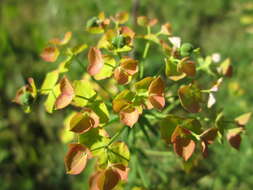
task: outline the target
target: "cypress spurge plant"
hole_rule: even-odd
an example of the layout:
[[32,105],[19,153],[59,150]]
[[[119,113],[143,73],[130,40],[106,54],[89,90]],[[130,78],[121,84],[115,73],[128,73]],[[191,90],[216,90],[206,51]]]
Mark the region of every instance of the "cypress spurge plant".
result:
[[[66,170],[68,174],[78,174],[84,170],[89,159],[96,159],[95,173],[90,177],[90,190],[109,190],[121,186],[128,178],[129,169],[130,154],[135,158],[146,153],[141,147],[137,147],[136,127],[141,132],[150,145],[154,144],[150,134],[154,134],[156,141],[163,141],[168,147],[168,152],[172,148],[177,155],[181,157],[183,162],[195,159],[193,155],[203,154],[204,157],[208,156],[208,147],[216,141],[221,143],[227,140],[233,148],[240,149],[241,136],[250,117],[250,112],[233,119],[226,119],[221,109],[217,109],[215,94],[220,88],[224,80],[232,76],[232,67],[230,59],[219,61],[211,56],[203,57],[200,53],[200,49],[189,43],[182,43],[180,38],[173,35],[171,26],[168,22],[158,27],[158,19],[151,19],[145,16],[141,16],[137,18],[138,27],[136,31],[126,25],[129,15],[125,12],[121,12],[107,19],[103,13],[87,21],[86,32],[96,35],[97,40],[90,44],[81,43],[71,46],[72,32],[67,32],[63,39],[56,38],[49,41],[47,46],[41,54],[41,58],[47,62],[56,62],[55,70],[48,72],[39,88],[32,78],[28,78],[28,84],[18,90],[14,101],[22,106],[26,112],[30,112],[32,106],[36,104],[39,96],[45,96],[44,109],[49,113],[66,110],[72,112],[66,121],[69,132],[76,134],[77,138],[69,145],[69,149],[65,157]],[[159,67],[154,76],[146,76],[146,68],[156,68],[153,62],[149,60],[154,48],[159,52],[162,62],[158,63]],[[70,74],[76,64],[79,64],[82,75],[77,78],[70,80]],[[139,164],[138,171],[142,179],[144,178],[143,170]],[[144,186],[148,187],[148,183],[143,180]],[[144,42],[145,46],[139,46]]]

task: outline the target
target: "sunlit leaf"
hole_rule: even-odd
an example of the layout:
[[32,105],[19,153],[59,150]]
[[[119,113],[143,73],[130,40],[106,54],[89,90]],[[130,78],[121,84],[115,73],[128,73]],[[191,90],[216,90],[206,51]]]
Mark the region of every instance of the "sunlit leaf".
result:
[[125,70],[120,67],[117,67],[114,71],[114,78],[118,83],[119,84],[123,85],[128,83],[130,78],[130,77]]
[[32,99],[33,99],[32,95],[28,90],[28,85],[21,87],[17,92],[15,97],[12,101],[22,106],[23,110],[27,113],[31,112],[30,111],[30,104],[32,103]]
[[149,99],[149,101],[153,107],[154,107],[161,110],[162,109],[164,108],[165,104],[165,100],[164,96],[158,95],[150,95],[148,101]]
[[179,72],[178,71],[177,67],[177,63],[174,61],[170,59],[165,59],[165,72],[166,76],[172,80],[177,81],[185,77],[186,76],[185,73]]
[[87,69],[88,73],[92,76],[98,74],[102,68],[104,64],[101,51],[97,48],[95,47],[91,47],[88,53],[88,58],[89,64]]
[[60,84],[60,91],[61,91],[59,96],[57,98],[55,103],[55,107],[56,109],[60,109],[64,108],[69,105],[72,101],[72,100],[74,97],[74,90],[70,82],[67,78],[66,75],[65,77],[61,79]]
[[127,145],[123,142],[114,142],[109,146],[108,157],[110,163],[119,164],[121,164],[125,166],[128,166],[129,161],[130,157],[130,153]]
[[223,78],[219,78],[213,85],[210,90],[212,92],[216,92],[220,89],[219,88],[223,81]]
[[235,117],[235,122],[240,126],[245,126],[249,121],[251,117],[252,112],[251,114],[251,112],[247,113],[241,115],[236,118]]
[[107,49],[111,48],[112,45],[111,44],[113,37],[115,37],[117,34],[118,33],[114,30],[110,29],[109,28],[103,36],[102,36],[98,42],[97,47],[99,48],[103,48]]
[[199,135],[202,133],[202,130],[200,122],[196,119],[190,118],[185,118],[174,115],[167,115],[167,117],[166,117],[160,121],[160,130],[162,138],[168,143],[172,143],[174,137],[171,137],[176,134],[175,129],[177,128],[181,130],[186,130],[190,132],[187,137],[191,137],[190,133],[193,133]]
[[73,85],[75,96],[73,100],[72,104],[78,107],[83,107],[87,105],[89,99],[96,95],[96,93],[93,89],[91,85],[88,81],[82,80],[77,80],[73,82]]
[[227,59],[223,61],[218,69],[218,72],[223,75],[227,77],[232,77],[233,73],[233,68],[231,62],[231,61],[228,57]]
[[216,102],[216,100],[213,94],[214,93],[209,93],[208,101],[207,106],[209,108],[211,108]]
[[164,35],[171,35],[172,33],[172,28],[170,23],[165,23],[167,24],[163,24],[161,27],[160,33]]
[[193,140],[186,138],[177,137],[174,143],[173,142],[174,151],[186,161],[191,157],[194,152],[196,145],[196,144]]
[[173,46],[173,47],[178,48],[180,48],[181,44],[181,38],[179,37],[174,36],[172,37],[167,38],[169,39],[169,40]]
[[151,19],[149,19],[148,26],[152,27],[153,26],[156,24],[157,24],[158,20],[155,18]]
[[131,44],[133,40],[133,39],[135,36],[135,32],[130,28],[126,26],[121,26],[120,29],[120,34],[122,34],[125,38],[126,36],[126,44]]
[[31,78],[27,78],[29,79],[27,80],[29,85],[28,86],[28,90],[31,94],[34,99],[37,95],[37,88],[35,84],[34,79],[30,77]]
[[154,107],[158,109],[162,109],[165,105],[164,91],[165,87],[164,81],[160,78],[162,77],[158,77],[152,81],[148,89],[149,96],[149,100]]
[[154,94],[159,95],[163,95],[164,93],[165,86],[164,82],[161,77],[158,77],[154,79],[151,83],[148,89],[150,95]]
[[204,157],[208,157],[208,143],[205,141],[201,141],[201,150],[202,154]]
[[33,78],[28,78],[28,84],[20,88],[17,92],[15,97],[12,101],[22,106],[25,112],[28,113],[30,112],[30,106],[35,98],[37,97],[37,89],[35,84]]
[[118,24],[123,24],[128,21],[129,17],[129,16],[128,12],[120,12],[116,14],[115,18],[116,22],[120,23]]
[[41,55],[40,55],[43,60],[47,62],[55,62],[57,59],[60,53],[57,47],[47,47],[42,51]]
[[160,121],[160,130],[162,138],[167,142],[165,143],[172,143],[171,140],[172,135],[175,129],[178,125],[180,121],[181,118],[173,115],[168,115],[168,116]]
[[194,77],[196,73],[196,65],[195,67],[196,63],[195,62],[188,60],[184,61],[181,61],[179,64],[179,71],[185,73],[187,76]]
[[131,58],[124,58],[120,61],[121,63],[120,64],[121,68],[123,68],[125,72],[129,75],[134,75],[137,71],[138,73],[138,61]]
[[75,135],[74,133],[69,132],[70,126],[70,121],[72,118],[76,113],[77,112],[71,112],[68,116],[67,114],[67,118],[66,116],[63,122],[64,126],[64,127],[60,129],[59,134],[61,141],[62,142],[65,144],[70,143],[68,142],[73,142]]
[[169,45],[168,43],[161,39],[160,41],[160,45],[165,53],[166,55],[170,55],[172,51],[172,49]]
[[128,90],[123,90],[125,91],[120,92],[114,99],[112,103],[113,105],[113,110],[116,112],[118,112],[131,102],[132,102],[132,101],[135,96],[136,95],[132,92]]
[[98,127],[99,123],[99,117],[91,110],[85,109],[87,110],[83,112],[79,112],[74,115],[73,116],[70,121],[70,131],[77,133],[84,133],[91,129],[91,128],[95,128]]
[[44,103],[45,108],[48,113],[52,113],[54,110],[55,103],[57,98],[60,94],[60,86],[59,84],[55,86],[52,90],[48,91],[48,93],[49,91],[48,96],[45,102]]
[[67,44],[70,40],[72,36],[72,32],[69,32],[65,33],[65,34],[63,39],[55,38],[52,39],[48,42],[54,45],[63,45]]
[[159,38],[154,34],[148,34],[144,36],[144,39],[149,40],[158,44],[160,43]]
[[79,45],[78,45],[71,49],[72,53],[75,55],[77,55],[84,51],[88,46],[87,44],[81,44]]
[[[84,145],[93,151],[92,149],[98,148],[101,145],[99,144],[106,145],[109,141],[109,140],[106,136],[104,129],[96,128],[92,128],[86,132],[79,135],[79,143]],[[93,148],[90,147],[94,146],[93,147]]]
[[113,110],[116,112],[118,112],[122,109],[128,105],[129,105],[130,102],[128,100],[124,99],[114,99],[113,102]]
[[81,144],[70,144],[69,146],[69,150],[65,157],[65,163],[66,169],[68,174],[76,175],[81,173],[85,167],[87,162],[87,159],[91,157],[91,155],[89,151],[86,147]]
[[149,19],[145,16],[139,16],[138,18],[137,16],[137,21],[138,25],[143,26],[148,26]]
[[153,77],[147,77],[135,83],[135,88],[137,91],[141,91],[146,90],[144,91],[148,90],[149,87],[151,83],[154,79]]
[[49,94],[51,89],[53,89],[58,80],[59,74],[59,72],[57,70],[53,70],[55,71],[52,71],[48,73],[47,74],[43,82],[41,89],[41,94]]
[[69,64],[70,65],[72,58],[72,56],[68,56],[59,64],[58,68],[58,72],[60,73],[64,73],[69,71],[68,68]]
[[88,32],[96,34],[104,32],[104,30],[101,25],[100,22],[99,18],[95,17],[93,17],[87,21],[86,26]]
[[106,105],[105,104],[103,100],[98,99],[93,102],[92,103],[90,106],[92,110],[96,113],[99,118],[100,124],[104,124],[108,122],[109,118],[109,112]]
[[104,66],[103,67],[98,74],[94,75],[94,78],[97,80],[101,80],[111,77],[113,73],[114,67],[116,66],[116,62],[114,58],[110,56],[106,55],[108,56],[104,56],[103,58],[104,62]]
[[113,165],[105,170],[99,171],[92,175],[89,181],[90,190],[111,190],[115,188],[117,184],[121,181],[126,181],[128,177],[128,171],[129,169],[122,165],[118,164],[117,165]]
[[124,124],[130,127],[134,127],[133,126],[138,120],[140,114],[138,110],[136,109],[138,108],[129,107],[128,108],[122,109],[120,112],[120,121]]
[[144,16],[140,16],[138,17],[137,18],[137,24],[140,26],[146,27],[149,26],[151,27],[155,25],[158,21],[157,19],[149,19],[148,17]]
[[198,89],[196,85],[192,84],[188,85],[184,85],[179,88],[178,93],[180,100],[181,103],[184,108],[188,111],[194,113],[200,112],[201,110],[201,106],[200,104],[202,100],[202,97],[200,89]]

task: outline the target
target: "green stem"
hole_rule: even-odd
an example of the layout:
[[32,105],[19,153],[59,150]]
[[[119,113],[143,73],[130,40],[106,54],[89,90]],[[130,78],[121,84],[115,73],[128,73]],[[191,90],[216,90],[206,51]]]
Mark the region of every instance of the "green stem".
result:
[[108,145],[103,145],[105,146],[97,147],[95,148],[90,150],[91,152],[94,151],[104,148],[108,147],[106,146]]
[[142,58],[145,59],[147,56],[150,46],[150,42],[147,42],[145,46],[145,47]]
[[114,118],[109,121],[104,127],[109,125],[119,120],[119,117],[118,116]]
[[155,156],[171,156],[174,154],[172,152],[162,151],[158,151],[146,149],[143,151],[147,154]]
[[210,93],[212,91],[208,90],[201,90],[202,93]]
[[173,109],[180,104],[180,100],[178,99],[176,100],[171,104],[164,109],[163,113],[166,114],[168,113]]
[[111,139],[107,146],[108,146],[114,142],[118,137],[118,136],[122,134],[122,133],[126,128],[127,127],[123,127],[115,134],[114,135]]
[[54,89],[37,89],[37,92],[41,93],[43,91],[52,91]]
[[143,51],[142,59],[143,59],[140,64],[140,71],[139,78],[142,79],[144,75],[144,60],[147,56],[150,46],[150,42],[147,42],[145,46],[144,53]]
[[80,95],[75,95],[76,97],[89,101],[90,99],[82,96]]

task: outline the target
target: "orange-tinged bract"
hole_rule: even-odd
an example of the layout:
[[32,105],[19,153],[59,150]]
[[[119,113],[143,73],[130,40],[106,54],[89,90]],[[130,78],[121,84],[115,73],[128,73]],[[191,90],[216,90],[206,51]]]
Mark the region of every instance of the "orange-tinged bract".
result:
[[60,82],[60,89],[61,93],[60,94],[57,98],[55,103],[55,107],[56,109],[60,109],[64,108],[69,105],[74,97],[74,90],[70,82],[67,78],[66,75]]
[[249,121],[251,117],[252,113],[250,112],[248,113],[246,113],[236,118],[235,117],[235,122],[240,126],[245,126]]
[[65,33],[65,34],[63,39],[55,38],[52,39],[48,42],[55,45],[64,45],[68,43],[72,37],[72,32],[69,32]]
[[129,17],[129,16],[128,12],[121,12],[117,13],[114,19],[116,19],[114,20],[120,24],[123,24],[128,21]]
[[184,85],[179,88],[178,93],[182,106],[188,111],[194,113],[196,113],[201,111],[201,106],[200,104],[202,100],[202,96],[201,91],[193,84],[189,84],[191,85]]
[[101,69],[102,69],[103,65],[104,65],[101,51],[97,48],[95,47],[91,47],[88,53],[88,58],[89,64],[87,69],[88,73],[92,76],[98,74]]
[[134,127],[132,126],[138,121],[139,115],[139,111],[135,108],[133,108],[129,107],[131,108],[126,108],[120,111],[120,119],[122,123],[130,127]]
[[86,132],[92,128],[94,128],[98,127],[99,123],[99,117],[91,110],[86,110],[88,111],[80,112],[79,112],[74,115],[73,116],[70,121],[70,131],[81,134]]
[[149,100],[152,105],[156,108],[158,109],[162,109],[165,105],[165,100],[164,93],[165,85],[161,77],[157,77],[159,78],[154,79],[151,83],[148,89],[149,96]]
[[81,173],[85,167],[88,159],[91,157],[91,154],[87,148],[81,144],[70,144],[69,146],[69,150],[66,156],[65,157],[65,164],[67,171],[68,174],[76,175]]
[[191,157],[195,149],[195,145],[196,146],[194,141],[190,139],[185,138],[177,137],[174,143],[173,142],[174,147],[174,151],[186,161]]
[[239,149],[240,147],[241,141],[241,137],[240,133],[229,133],[227,136],[228,142],[229,140],[230,145],[236,149]]
[[99,171],[93,174],[93,175],[90,179],[89,183],[90,187],[90,190],[112,190],[117,185],[119,181],[126,181],[128,177],[128,171],[130,170],[123,165],[117,164],[118,165],[113,165],[109,168],[105,170]]
[[43,60],[47,62],[55,62],[57,59],[60,53],[57,47],[46,47],[41,54],[42,55],[40,55]]
[[172,28],[170,23],[165,23],[167,24],[163,24],[161,27],[161,31],[160,32],[165,35],[171,35],[172,33]]
[[121,61],[121,66],[125,71],[128,75],[133,75],[138,72],[138,61],[131,58],[123,58]]

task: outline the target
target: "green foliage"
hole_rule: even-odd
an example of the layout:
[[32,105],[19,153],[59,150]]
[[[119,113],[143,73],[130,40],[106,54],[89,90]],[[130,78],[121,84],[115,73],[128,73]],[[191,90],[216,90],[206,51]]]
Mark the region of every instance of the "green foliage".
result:
[[[77,60],[72,60],[64,64],[70,57],[70,54],[58,58],[56,63],[43,63],[39,56],[47,40],[56,36],[63,38],[65,32],[71,29],[74,36],[71,41],[71,47],[80,47],[84,42],[94,45],[94,38],[83,33],[85,26],[84,21],[89,19],[94,13],[102,10],[109,14],[114,14],[115,10],[128,10],[135,16],[133,1],[109,1],[105,3],[101,1],[88,1],[78,0],[74,2],[65,0],[59,1],[17,1],[3,1],[0,6],[1,17],[0,38],[0,56],[1,60],[0,77],[1,100],[0,105],[0,140],[1,189],[79,189],[88,189],[88,178],[93,170],[93,164],[95,160],[90,160],[85,170],[81,175],[73,177],[64,174],[63,154],[67,152],[65,143],[75,142],[75,135],[68,131],[68,126],[62,127],[63,115],[69,111],[57,112],[52,116],[44,113],[43,104],[34,104],[32,114],[26,115],[14,104],[9,103],[17,88],[24,84],[24,79],[33,75],[39,88],[42,83],[45,73],[56,68],[56,64],[63,63],[61,68],[72,70],[68,78],[72,81],[83,74],[83,70],[79,66]],[[222,81],[222,90],[212,93],[215,97],[225,116],[235,117],[239,112],[244,113],[252,108],[252,97],[251,88],[253,71],[251,66],[252,58],[251,46],[253,37],[249,31],[251,25],[245,25],[238,22],[241,17],[251,15],[250,8],[250,1],[245,0],[207,1],[198,0],[194,1],[163,1],[159,0],[155,1],[139,0],[139,4],[135,15],[148,15],[149,18],[158,17],[160,23],[170,20],[173,34],[181,36],[184,42],[190,42],[196,47],[201,47],[201,52],[206,55],[216,52],[215,57],[220,53],[221,60],[227,56],[231,57],[234,70],[233,79]],[[252,189],[252,170],[250,166],[252,155],[252,129],[248,127],[242,141],[240,152],[229,148],[226,142],[221,146],[209,146],[209,158],[192,163],[181,164],[180,158],[171,154],[164,146],[163,141],[157,140],[154,129],[159,127],[154,123],[151,128],[141,122],[143,127],[133,127],[134,132],[129,134],[130,139],[136,136],[134,144],[139,148],[136,154],[139,160],[138,164],[146,175],[147,189],[240,189],[244,190]],[[155,75],[163,61],[155,45],[151,45],[152,51],[148,52],[144,76]],[[134,169],[136,165],[134,161],[130,163],[131,170],[126,189],[143,189],[142,181],[139,172]],[[145,45],[143,40],[137,40],[135,44],[135,56],[138,60]],[[179,105],[173,97],[168,99],[169,104],[168,109],[173,114],[178,114],[176,109],[169,109],[173,105]],[[119,127],[117,122],[105,128],[111,136]],[[110,81],[99,81],[107,90],[114,91]],[[200,82],[205,86],[214,80],[206,75]],[[109,96],[107,92],[93,84],[94,89],[99,91],[104,98]],[[79,59],[86,65],[86,53],[81,53]],[[230,122],[222,122],[220,126],[232,127]],[[125,139],[128,133],[124,131],[121,139]],[[127,24],[132,24],[134,19],[131,17]],[[43,102],[45,98],[39,98],[36,102]],[[110,115],[110,119],[115,119],[115,115]],[[147,115],[151,122],[153,116]],[[135,156],[131,154],[131,162]],[[155,29],[160,30],[157,24]],[[144,157],[142,151],[148,156]],[[138,28],[139,32],[145,31]],[[186,170],[188,175],[183,175]],[[146,133],[141,132],[145,129]]]
[[[230,121],[232,126],[228,127],[224,125],[227,121],[214,105],[216,101],[213,93],[218,91],[225,77],[232,77],[232,67],[229,59],[213,66],[214,60],[210,57],[202,57],[199,49],[188,43],[181,43],[181,38],[172,35],[171,26],[167,24],[161,26],[162,30],[154,33],[158,20],[140,16],[136,21],[140,27],[146,28],[147,33],[143,35],[133,31],[129,26],[124,25],[128,18],[128,14],[123,11],[108,19],[103,12],[88,21],[86,30],[93,34],[101,34],[96,46],[91,46],[87,54],[88,64],[86,65],[79,59],[80,55],[85,53],[86,45],[73,52],[76,46],[61,48],[60,46],[66,45],[71,42],[72,32],[66,33],[63,39],[55,38],[49,41],[48,46],[43,50],[41,57],[47,62],[56,62],[59,57],[68,55],[67,60],[58,64],[58,68],[48,73],[45,78],[41,88],[37,90],[32,78],[29,83],[18,91],[14,101],[23,106],[32,106],[40,96],[47,96],[45,103],[45,109],[49,113],[64,109],[76,109],[80,111],[72,114],[68,121],[69,130],[78,136],[77,142],[70,144],[68,152],[65,157],[65,165],[68,174],[79,174],[85,169],[88,159],[96,158],[96,171],[90,179],[90,189],[113,189],[124,184],[128,177],[128,166],[131,159],[130,152],[134,155],[141,151],[130,141],[135,141],[137,137],[128,136],[134,133],[134,128],[140,127],[150,145],[153,145],[144,126],[151,127],[160,123],[160,132],[167,145],[173,145],[174,152],[183,159],[185,166],[189,162],[194,162],[202,152],[203,157],[208,157],[208,147],[216,141],[223,142],[226,138],[233,148],[240,149],[241,135],[251,115],[246,114]],[[165,62],[161,64],[161,68],[154,76],[144,77],[145,69],[144,65],[148,59],[147,55],[152,45],[160,46],[160,55]],[[68,79],[72,69],[65,69],[66,63],[73,65],[73,60],[77,60],[84,74],[81,79],[73,80]],[[134,50],[134,42],[140,40],[147,41],[141,57],[132,57],[130,52]],[[148,188],[147,178],[140,164],[136,164],[137,169],[144,186]],[[118,122],[121,129],[112,135],[108,134],[108,126]],[[97,80],[112,81],[111,85],[116,91],[107,90]],[[213,76],[212,83],[202,84],[201,80],[208,75]],[[123,133],[127,129],[128,135],[122,142],[117,140]],[[181,106],[171,105],[170,98],[180,102]],[[104,89],[109,96],[103,98],[100,91]],[[96,84],[100,89],[93,89]],[[117,120],[109,118],[113,115]],[[172,109],[176,114],[169,113]],[[30,97],[35,100],[30,102]],[[161,140],[157,135],[157,141]]]

